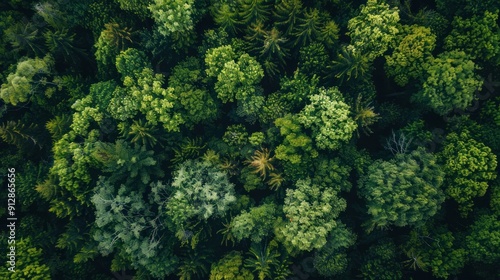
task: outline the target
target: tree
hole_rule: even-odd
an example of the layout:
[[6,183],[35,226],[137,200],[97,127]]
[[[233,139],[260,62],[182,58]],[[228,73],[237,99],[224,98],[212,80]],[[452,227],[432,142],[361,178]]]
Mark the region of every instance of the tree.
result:
[[421,90],[412,96],[412,100],[423,104],[431,108],[437,113],[441,115],[446,115],[454,109],[466,109],[472,102],[476,91],[480,90],[483,83],[480,78],[474,71],[478,68],[472,60],[462,51],[453,50],[453,51],[441,53],[437,58],[431,59],[425,67],[424,82]]
[[368,0],[366,5],[361,5],[361,9],[359,15],[349,20],[347,27],[348,31],[347,35],[349,35],[351,39],[351,43],[356,51],[359,51],[361,55],[366,56],[369,62],[384,54],[393,43],[399,31],[399,12],[398,8],[392,8],[387,4],[377,0]]
[[370,77],[371,64],[367,57],[365,56],[358,50],[352,45],[342,46],[340,53],[338,54],[336,59],[332,61],[332,65],[330,67],[333,71],[333,75],[340,80],[341,84],[344,80],[348,81],[352,78],[355,80],[360,80],[362,81]]
[[35,247],[30,238],[22,238],[12,245],[16,248],[15,263],[15,268],[14,272],[8,270],[11,266],[8,261],[2,268],[4,268],[0,272],[0,276],[4,279],[29,279],[38,280],[49,279],[51,278],[49,266],[44,263],[43,253],[42,249]]
[[112,183],[122,182],[125,178],[127,185],[132,184],[137,177],[145,185],[151,181],[151,176],[162,177],[163,172],[159,167],[158,161],[154,157],[154,152],[146,150],[145,146],[136,145],[132,147],[125,141],[120,139],[114,143],[96,142],[94,145],[94,150],[92,155],[95,160],[102,164],[102,172],[111,173],[111,176],[107,179]]
[[396,154],[395,158],[388,161],[375,160],[368,168],[366,173],[358,180],[359,195],[366,200],[368,211],[371,217],[367,223],[369,232],[375,227],[387,227],[391,225],[401,226],[412,225],[422,225],[427,220],[436,214],[444,200],[444,196],[441,186],[443,182],[444,173],[437,163],[435,156],[426,152],[422,147],[408,154]]
[[357,127],[356,123],[350,116],[350,106],[344,103],[342,96],[337,88],[331,88],[327,89],[320,89],[319,93],[310,97],[311,103],[305,106],[298,116],[298,121],[307,128],[311,128],[312,132],[312,137],[314,137],[316,146],[321,149],[325,149],[334,150],[339,148],[342,142],[347,142],[352,136]]
[[316,74],[320,76],[325,73],[328,66],[328,62],[330,59],[327,51],[323,43],[312,43],[311,45],[305,46],[300,49],[299,56],[298,68],[301,73],[305,73],[311,76]]
[[296,70],[291,77],[286,76],[281,79],[280,84],[280,88],[279,92],[280,97],[280,101],[282,101],[285,108],[289,108],[291,113],[296,113],[302,109],[306,104],[309,100],[309,96],[314,95],[319,93],[319,89],[318,87],[319,81],[319,77],[315,75],[309,77],[302,72],[303,71]]
[[303,16],[298,18],[297,23],[291,35],[295,37],[294,43],[294,47],[300,47],[305,46],[309,44],[314,40],[320,37],[323,18],[325,18],[325,14],[321,14],[319,10],[314,8],[308,8],[303,12]]
[[282,256],[279,250],[279,244],[273,239],[269,244],[253,243],[250,248],[248,254],[247,252],[248,257],[245,261],[245,267],[251,270],[259,276],[256,277],[260,280],[268,279],[286,279],[286,277],[290,275],[288,268],[287,254]]
[[144,53],[135,49],[130,48],[118,55],[116,62],[117,70],[122,76],[124,88],[117,87],[109,104],[108,109],[112,116],[120,120],[124,120],[134,117],[137,112],[141,112],[149,123],[153,125],[162,124],[164,129],[168,131],[178,131],[180,125],[184,123],[185,121],[175,105],[178,98],[174,93],[174,88],[163,88],[163,75],[154,73],[150,66]]
[[338,192],[342,191],[349,192],[351,188],[351,184],[348,179],[351,170],[350,166],[346,165],[338,158],[328,158],[323,156],[316,159],[314,163],[314,169],[312,178],[312,182],[323,187],[331,188]]
[[209,77],[217,77],[217,81],[215,84],[215,89],[217,96],[224,103],[238,101],[238,107],[237,114],[243,117],[256,118],[264,102],[262,91],[257,85],[264,75],[261,65],[252,57],[245,53],[238,56],[233,50],[230,45],[219,47],[208,50],[205,58],[205,62],[207,66],[206,72]]
[[440,155],[446,175],[445,182],[446,194],[458,202],[460,211],[462,215],[466,216],[469,211],[471,211],[474,204],[473,198],[484,196],[488,187],[488,181],[496,179],[497,156],[492,153],[491,149],[482,143],[473,139],[467,130],[459,134],[455,133],[450,133],[446,138],[446,145]]
[[247,25],[256,22],[266,22],[268,18],[270,13],[269,8],[269,4],[267,4],[265,0],[237,0],[239,11],[239,15],[241,19],[241,25]]
[[492,64],[498,65],[500,62],[500,29],[497,23],[498,15],[499,11],[497,9],[496,12],[485,11],[483,15],[480,16],[476,15],[470,18],[455,17],[452,23],[453,29],[449,35],[445,39],[445,49],[450,50],[458,50],[463,51],[473,59],[479,59],[486,62],[491,61]]
[[243,257],[241,252],[237,251],[231,251],[225,255],[216,263],[212,264],[210,275],[210,280],[252,280],[255,278],[250,271],[243,266]]
[[467,252],[472,261],[480,263],[495,264],[500,260],[500,225],[499,216],[492,214],[483,214],[477,217],[477,218],[471,226],[468,236],[466,238]]
[[276,119],[275,124],[280,130],[281,136],[285,136],[283,142],[275,149],[275,157],[280,160],[289,162],[292,164],[298,164],[304,161],[302,159],[314,158],[318,156],[318,152],[314,148],[312,144],[312,139],[304,132],[302,127],[297,118],[289,114],[282,118]]
[[30,100],[35,92],[37,92],[38,87],[43,86],[49,83],[46,79],[46,76],[52,72],[53,62],[52,58],[50,56],[46,56],[42,59],[38,58],[28,59],[18,62],[15,73],[10,73],[7,77],[7,83],[2,84],[0,91],[0,98],[2,98],[5,103],[16,105],[19,103],[26,102]]
[[402,86],[406,85],[410,79],[414,79],[422,77],[425,72],[425,64],[428,59],[432,57],[432,51],[434,50],[436,43],[436,36],[432,33],[430,28],[414,25],[408,26],[403,24],[400,35],[398,33],[398,43],[392,54],[386,57],[386,66],[385,68],[388,75],[394,77],[396,83]]
[[[449,231],[445,226],[426,226],[410,231],[409,240],[403,245],[406,253],[410,259],[404,262],[415,269],[418,268],[423,270],[432,272],[435,277],[447,279],[452,275],[458,274],[465,264],[466,258],[466,250],[461,245],[461,241],[456,239],[453,232]],[[418,262],[414,260],[418,257]]]
[[379,279],[403,279],[402,268],[401,264],[397,261],[397,247],[391,239],[383,239],[378,242],[370,246],[363,256],[360,271],[363,278],[372,280]]
[[113,93],[117,86],[114,81],[110,80],[111,81],[99,82],[91,85],[89,91],[88,95],[75,101],[71,107],[74,111],[71,125],[70,126],[71,130],[78,135],[86,136],[88,132],[102,122],[107,114],[107,109],[112,98]]
[[18,120],[19,121],[8,121],[0,125],[0,138],[5,142],[9,144],[14,145],[20,150],[25,149],[30,146],[33,147],[41,144],[38,141],[33,135],[37,126],[33,123],[26,128],[25,124]]
[[207,220],[212,217],[224,217],[232,204],[236,202],[233,184],[229,182],[227,174],[215,166],[208,162],[196,160],[188,160],[178,166],[174,173],[171,185],[173,189],[173,193],[166,206],[166,212],[178,228],[182,228],[184,224],[192,219],[197,220]]
[[254,173],[259,173],[261,177],[265,178],[268,172],[274,170],[274,166],[272,164],[273,159],[274,158],[270,157],[270,153],[268,149],[266,148],[261,149],[263,150],[256,150],[250,160],[247,161],[250,167],[254,169]]
[[161,220],[161,214],[154,209],[164,203],[159,195],[154,194],[166,192],[167,186],[160,182],[151,184],[153,196],[149,203],[144,200],[143,194],[140,189],[133,189],[122,184],[117,188],[104,177],[101,177],[98,182],[92,200],[95,207],[96,220],[93,235],[94,240],[98,242],[98,248],[102,255],[107,255],[116,251],[127,259],[135,269],[142,267],[154,277],[163,277],[174,272],[178,261],[177,257],[172,254],[172,233],[168,232]]
[[4,35],[6,39],[10,44],[15,52],[25,52],[29,55],[33,55],[37,56],[43,54],[45,50],[38,35],[39,31],[33,23],[29,22],[17,22],[6,28]]
[[216,23],[225,31],[230,34],[235,34],[238,29],[237,25],[239,24],[239,17],[235,7],[234,7],[228,3],[218,3],[213,6],[212,11],[213,18]]
[[96,50],[94,54],[96,59],[98,63],[99,70],[106,78],[106,73],[109,69],[115,65],[116,61],[116,56],[120,54],[120,52],[126,50],[128,46],[132,43],[132,32],[130,28],[121,26],[117,23],[113,22],[114,23],[107,23],[104,25],[105,29],[101,31],[101,32],[94,46]]
[[90,191],[94,187],[93,180],[95,177],[92,169],[96,163],[91,155],[94,149],[94,145],[97,141],[100,133],[95,129],[88,132],[88,133],[81,143],[76,141],[79,136],[73,131],[64,134],[61,139],[55,142],[52,151],[53,151],[54,161],[49,170],[48,178],[41,184],[37,185],[36,189],[42,196],[46,200],[50,202],[51,206],[49,211],[54,213],[59,217],[77,216],[83,214],[84,207],[90,204]]
[[277,213],[277,208],[275,204],[271,203],[267,203],[260,206],[250,208],[249,211],[244,210],[238,215],[233,218],[231,222],[231,230],[235,240],[239,242],[243,239],[249,238],[253,242],[258,243],[272,232],[273,227]]
[[191,57],[175,66],[169,79],[169,87],[173,88],[173,94],[178,97],[177,101],[181,104],[177,106],[183,109],[182,115],[186,121],[186,125],[193,125],[202,122],[208,122],[212,120],[217,116],[218,110],[218,104],[206,88],[198,85],[203,84],[204,76],[201,67],[200,61],[193,57]]
[[302,11],[302,0],[284,0],[277,3],[273,11],[276,20],[275,24],[279,27],[281,26],[285,31],[284,35],[289,35],[293,31],[294,31],[299,20],[300,15]]
[[161,34],[165,36],[169,36],[173,33],[180,33],[192,30],[194,26],[193,18],[194,8],[194,0],[184,0],[180,1],[176,0],[153,0],[153,3],[148,7],[152,14],[153,18],[158,25],[158,29]]
[[121,10],[130,11],[144,19],[150,16],[150,12],[148,8],[152,3],[152,0],[148,0],[144,1],[140,0],[116,0],[120,5]]
[[330,277],[343,273],[347,268],[349,262],[346,251],[349,247],[353,246],[356,240],[356,235],[353,233],[341,223],[330,232],[327,243],[315,253],[313,264],[321,276]]
[[331,231],[339,226],[337,220],[338,216],[346,207],[346,201],[338,196],[338,194],[332,187],[324,187],[312,183],[310,179],[302,179],[295,182],[296,189],[287,189],[283,209],[283,211],[287,219],[280,225],[275,228],[275,234],[284,245],[288,252],[309,251],[323,247],[327,242],[327,237]]

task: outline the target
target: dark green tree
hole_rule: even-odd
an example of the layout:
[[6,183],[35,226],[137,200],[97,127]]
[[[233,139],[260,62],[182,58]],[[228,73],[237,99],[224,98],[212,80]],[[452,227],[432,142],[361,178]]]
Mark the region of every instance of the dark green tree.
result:
[[359,195],[366,200],[370,220],[366,224],[369,232],[376,227],[382,228],[394,225],[402,227],[408,225],[422,225],[439,210],[444,199],[444,195],[441,185],[443,184],[444,174],[434,155],[426,152],[422,147],[408,154],[396,154],[395,158],[388,161],[376,160],[369,166],[367,172],[359,179]]

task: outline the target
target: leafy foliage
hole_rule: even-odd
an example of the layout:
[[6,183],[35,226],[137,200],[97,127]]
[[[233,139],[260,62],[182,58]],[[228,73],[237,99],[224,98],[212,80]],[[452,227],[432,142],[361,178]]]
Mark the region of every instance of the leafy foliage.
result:
[[338,226],[336,219],[346,206],[346,201],[338,196],[338,194],[333,188],[327,187],[323,187],[313,184],[309,178],[305,180],[300,180],[296,182],[296,189],[287,189],[283,209],[284,214],[288,218],[280,226],[275,229],[275,233],[282,241],[286,248],[289,252],[304,251],[309,251],[315,248],[317,249],[322,247],[326,244],[328,234]]
[[494,64],[500,64],[500,29],[497,23],[498,15],[498,10],[495,12],[485,11],[483,16],[474,16],[470,18],[455,17],[452,23],[453,29],[450,34],[445,39],[445,48],[452,50],[457,49],[465,52],[472,58],[480,58],[486,61],[490,61]]
[[313,263],[315,268],[316,268],[321,276],[332,277],[341,274],[347,269],[348,263],[347,255],[345,251],[356,242],[356,235],[354,234],[342,224],[340,224],[331,232],[327,242],[315,255]]
[[280,130],[280,134],[285,137],[282,144],[277,147],[275,151],[275,157],[280,160],[289,162],[293,164],[301,163],[304,156],[307,158],[311,157],[314,158],[318,156],[318,152],[314,148],[312,144],[312,139],[308,135],[303,132],[303,129],[295,116],[288,115],[283,118],[276,119],[275,124]]
[[443,227],[435,227],[435,228],[424,226],[424,227],[411,231],[409,239],[405,245],[407,252],[410,252],[419,258],[419,262],[418,267],[423,270],[426,271],[430,270],[435,277],[447,279],[450,275],[457,274],[464,264],[466,259],[466,249],[459,247],[458,243],[452,232]]
[[193,29],[193,19],[192,19],[194,0],[179,1],[171,0],[153,0],[153,3],[148,7],[152,14],[154,19],[158,25],[158,29],[161,34],[167,36],[173,33],[179,33],[191,30]]
[[492,153],[490,148],[470,137],[469,132],[465,131],[459,134],[453,132],[446,137],[447,144],[441,154],[442,159],[444,162],[443,168],[447,175],[445,184],[446,190],[446,194],[458,202],[461,214],[466,215],[472,208],[474,198],[484,196],[488,187],[488,181],[495,179],[496,175],[497,160],[496,155]]
[[362,5],[359,15],[349,20],[348,25],[348,34],[351,38],[351,43],[357,52],[358,50],[362,55],[367,57],[368,61],[372,61],[376,58],[384,54],[387,50],[394,42],[396,36],[399,32],[399,10],[396,8],[392,8],[387,4],[381,1],[375,0],[368,0],[366,5]]
[[51,73],[51,68],[53,64],[53,59],[49,56],[47,56],[42,59],[38,58],[21,61],[17,64],[16,70],[14,73],[10,73],[7,77],[7,83],[2,84],[0,91],[0,96],[7,104],[17,105],[18,103],[27,102],[37,90],[38,87],[43,85],[47,82],[43,77]]
[[241,252],[235,251],[231,251],[216,263],[213,264],[211,269],[210,276],[210,280],[233,280],[231,279],[240,280],[253,280],[254,278],[250,271],[243,267],[243,257]]
[[173,194],[166,205],[167,209],[167,213],[175,224],[179,227],[191,219],[206,220],[212,217],[223,217],[236,200],[234,193],[234,185],[230,183],[225,173],[215,166],[208,162],[196,160],[187,160],[179,166],[174,173],[173,180],[171,185],[174,190]]
[[274,222],[274,217],[276,217],[277,211],[276,205],[269,203],[257,207],[253,207],[247,211],[243,210],[240,214],[234,217],[231,222],[231,230],[235,240],[239,242],[243,239],[248,238],[253,242],[258,243],[272,231]]
[[[177,263],[177,258],[168,250],[169,246],[163,241],[160,246],[160,241],[165,238],[165,233],[164,226],[159,219],[158,213],[155,213],[150,204],[145,201],[140,191],[133,190],[122,184],[118,188],[113,186],[109,181],[102,177],[98,182],[95,193],[91,198],[96,210],[96,228],[93,235],[94,240],[98,242],[98,247],[101,253],[105,255],[109,254],[115,250],[121,250],[134,267],[143,267],[156,277],[161,277],[173,272]],[[155,185],[157,193],[162,191],[167,186],[159,182]],[[159,200],[155,203],[161,203]]]
[[[496,157],[500,151],[500,112],[497,99],[499,52],[498,1],[450,0],[423,1],[255,0],[112,0],[58,1],[9,0],[0,3],[0,183],[7,186],[0,193],[10,198],[16,184],[16,273],[0,273],[2,279],[104,280],[108,278],[163,279],[265,279],[318,278],[333,279],[498,278],[498,215],[500,207]],[[0,242],[8,244],[9,228],[0,230]],[[9,215],[10,209],[0,207],[0,216]]]
[[389,239],[384,239],[370,246],[366,254],[363,258],[363,262],[360,268],[360,271],[363,278],[372,280],[377,279],[402,279],[402,267],[400,263],[398,263],[396,259],[397,255],[397,248],[393,241]]
[[473,261],[489,263],[495,263],[500,259],[499,250],[500,242],[499,237],[500,227],[500,223],[497,215],[482,215],[471,225],[470,233],[466,238],[466,242],[468,250],[468,253]]
[[146,150],[145,146],[138,146],[130,147],[127,142],[118,139],[115,144],[100,142],[95,142],[94,149],[92,155],[94,159],[103,165],[102,171],[108,173],[112,173],[108,180],[113,183],[120,182],[126,178],[127,185],[133,182],[136,177],[140,176],[140,182],[147,185],[151,179],[151,175],[161,176],[164,173],[158,168],[157,161],[153,156],[154,152]]
[[319,93],[310,97],[311,103],[307,105],[299,114],[298,121],[306,127],[312,129],[312,136],[314,137],[316,146],[321,149],[328,149],[333,150],[338,149],[341,143],[347,141],[352,137],[352,133],[356,130],[357,126],[355,122],[350,116],[350,106],[343,102],[341,94],[336,87],[328,89],[320,89]]
[[50,271],[48,265],[44,264],[43,253],[42,249],[35,247],[32,242],[29,238],[25,239],[21,239],[16,242],[14,247],[16,248],[15,264],[15,268],[14,272],[7,269],[11,265],[5,265],[0,273],[0,276],[4,279],[33,279],[35,280],[50,279]]
[[366,174],[359,180],[359,195],[366,199],[368,211],[371,217],[368,226],[368,231],[376,227],[386,227],[392,225],[400,226],[413,225],[422,225],[427,220],[436,214],[444,200],[442,188],[444,174],[437,162],[435,156],[426,152],[422,148],[407,154],[396,154],[395,158],[388,161],[376,160],[369,166]]
[[391,55],[386,57],[386,70],[388,75],[393,77],[398,84],[402,86],[406,85],[410,80],[422,77],[425,72],[425,64],[428,59],[432,57],[432,52],[435,47],[436,41],[436,36],[432,33],[430,28],[415,25],[409,26],[404,25],[400,34],[398,34],[399,43]]
[[422,89],[413,96],[414,100],[426,105],[433,109],[437,113],[441,115],[445,115],[456,108],[463,109],[470,105],[474,98],[474,93],[480,89],[483,83],[475,72],[477,68],[475,64],[464,52],[455,50],[441,54],[436,58],[431,60],[426,67]]

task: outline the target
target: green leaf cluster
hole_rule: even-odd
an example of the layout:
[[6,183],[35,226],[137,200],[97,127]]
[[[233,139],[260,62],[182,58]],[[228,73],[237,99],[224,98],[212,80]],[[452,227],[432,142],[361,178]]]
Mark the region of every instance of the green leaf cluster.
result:
[[402,227],[409,225],[421,225],[436,214],[445,198],[441,188],[444,178],[444,173],[438,164],[435,156],[420,148],[408,154],[396,154],[395,158],[387,161],[379,160],[374,161],[368,168],[367,172],[358,181],[359,195],[364,198],[367,204],[367,211],[370,216],[368,230],[378,227],[384,228],[393,225]]
[[446,194],[458,202],[461,213],[465,215],[471,210],[474,203],[474,198],[484,196],[488,188],[488,181],[494,180],[497,176],[496,170],[497,164],[497,159],[496,155],[492,153],[490,148],[479,142],[471,138],[470,134],[466,131],[459,134],[455,133],[450,133],[446,138],[446,145],[440,155],[444,163],[443,166],[447,176],[445,184]]

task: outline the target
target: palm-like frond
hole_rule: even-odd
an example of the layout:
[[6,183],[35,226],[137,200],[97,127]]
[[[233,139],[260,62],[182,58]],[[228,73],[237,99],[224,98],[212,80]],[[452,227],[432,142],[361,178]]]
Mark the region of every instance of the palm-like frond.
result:
[[274,170],[274,166],[272,164],[273,159],[274,158],[270,157],[270,151],[266,148],[261,149],[263,150],[256,150],[251,158],[251,159],[246,161],[254,170],[255,173],[259,173],[261,177],[266,177],[268,172]]

